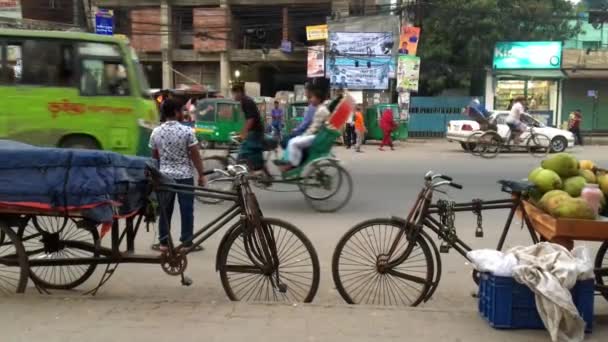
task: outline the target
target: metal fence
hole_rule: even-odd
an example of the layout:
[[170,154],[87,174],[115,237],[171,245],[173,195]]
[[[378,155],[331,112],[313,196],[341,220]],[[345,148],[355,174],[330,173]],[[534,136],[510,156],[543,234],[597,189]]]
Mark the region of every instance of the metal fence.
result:
[[[446,132],[448,121],[453,120],[466,119],[467,117],[461,114],[463,108],[469,104],[473,97],[412,97],[409,113],[409,137],[444,137]],[[480,97],[477,98],[483,103],[484,99]]]

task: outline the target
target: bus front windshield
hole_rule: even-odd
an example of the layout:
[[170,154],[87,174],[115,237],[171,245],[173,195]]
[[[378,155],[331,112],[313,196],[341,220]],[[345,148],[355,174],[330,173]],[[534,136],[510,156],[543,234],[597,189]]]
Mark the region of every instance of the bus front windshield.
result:
[[141,64],[135,51],[132,47],[128,47],[131,53],[131,56],[135,70],[139,85],[142,96],[147,97],[149,96],[149,83],[143,68],[143,65]]

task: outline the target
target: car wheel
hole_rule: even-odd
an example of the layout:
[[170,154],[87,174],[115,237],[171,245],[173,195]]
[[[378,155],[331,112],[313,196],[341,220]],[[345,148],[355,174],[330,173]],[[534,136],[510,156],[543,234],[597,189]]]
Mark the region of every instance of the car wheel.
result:
[[463,142],[460,142],[460,144],[463,150],[468,152],[469,151],[471,150],[471,146],[467,143]]
[[563,152],[567,149],[568,145],[567,139],[562,136],[556,136],[558,137],[554,137],[551,141],[551,152],[555,153],[559,153]]

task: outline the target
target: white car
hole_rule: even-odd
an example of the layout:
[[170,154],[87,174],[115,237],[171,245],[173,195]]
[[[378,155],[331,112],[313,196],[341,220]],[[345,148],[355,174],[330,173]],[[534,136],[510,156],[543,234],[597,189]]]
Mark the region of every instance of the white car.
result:
[[[527,114],[522,114],[521,119],[526,125],[535,127],[535,132],[543,134],[551,139],[551,152],[563,152],[568,148],[574,146],[574,137],[572,133],[566,130],[546,126]],[[468,151],[470,147],[467,143],[467,139],[476,131],[480,130],[480,124],[473,120],[450,120],[448,126],[446,136],[447,140],[451,142],[459,142],[464,150]],[[493,112],[490,118],[496,120],[498,129],[498,133],[503,139],[507,140],[510,133],[509,127],[506,124],[506,119],[509,112],[503,111]],[[521,137],[525,140],[528,133],[524,132]]]

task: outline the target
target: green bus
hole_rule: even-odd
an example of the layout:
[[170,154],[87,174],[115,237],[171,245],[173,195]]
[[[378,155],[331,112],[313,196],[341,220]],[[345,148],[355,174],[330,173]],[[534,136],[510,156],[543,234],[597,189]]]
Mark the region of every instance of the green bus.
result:
[[66,147],[109,150],[131,155],[149,155],[148,141],[151,130],[158,124],[158,111],[155,103],[149,95],[148,84],[134,50],[129,45],[127,39],[76,32],[19,30],[3,29],[0,33],[0,93],[2,104],[0,108],[0,139],[9,139],[40,146]]

